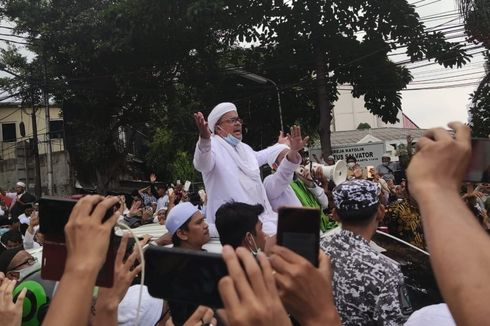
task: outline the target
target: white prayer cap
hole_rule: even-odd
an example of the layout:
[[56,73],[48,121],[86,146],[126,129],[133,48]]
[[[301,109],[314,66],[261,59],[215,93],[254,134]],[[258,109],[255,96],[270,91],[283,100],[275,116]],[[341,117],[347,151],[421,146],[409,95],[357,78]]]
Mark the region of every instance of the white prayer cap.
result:
[[289,150],[289,148],[287,145],[278,143],[278,144],[273,145],[270,150],[267,160],[268,165],[272,168],[273,168],[273,164],[276,162],[277,158],[281,152],[285,150]]
[[189,202],[182,202],[172,208],[169,213],[165,224],[168,231],[172,235],[190,218],[193,214],[199,211],[198,207]]
[[26,187],[25,183],[18,181],[20,182],[15,183],[17,184],[15,185],[23,188],[27,188]]
[[228,102],[224,102],[215,106],[211,112],[208,117],[208,126],[212,133],[214,133],[215,127],[216,124],[223,115],[229,112],[233,111],[237,112],[237,108],[236,107],[233,103]]
[[[155,298],[150,295],[146,286],[143,286],[139,317],[140,315],[140,321],[139,325],[144,326],[152,326],[158,323],[161,316],[164,303],[162,299]],[[141,284],[130,286],[123,299],[118,306],[118,325],[126,326],[127,325],[134,325],[137,312],[137,309]]]

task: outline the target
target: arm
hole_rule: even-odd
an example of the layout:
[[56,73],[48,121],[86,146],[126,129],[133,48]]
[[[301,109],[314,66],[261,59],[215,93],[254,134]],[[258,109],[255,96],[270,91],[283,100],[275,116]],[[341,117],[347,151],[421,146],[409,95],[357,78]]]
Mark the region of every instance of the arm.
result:
[[25,249],[30,249],[34,248],[34,230],[32,226],[30,225],[29,225],[24,236],[23,242],[24,248]]
[[158,199],[159,198],[155,185],[156,180],[157,182],[157,178],[155,174],[153,172],[150,176],[150,190],[153,196]]
[[105,212],[117,203],[118,197],[86,196],[79,200],[72,210],[68,222],[65,227],[65,232],[67,255],[64,272],[47,314],[42,324],[47,325],[87,325],[92,301],[92,293],[98,273],[105,260],[109,244],[109,236],[119,215],[117,211],[110,219],[102,223]]
[[312,186],[314,187],[308,187],[308,190],[313,194],[314,194],[319,204],[321,205],[322,209],[324,209],[328,208],[328,198],[325,193],[324,189],[316,185]]
[[[295,169],[299,166],[299,163],[291,163],[287,157],[280,165],[275,173],[268,176],[264,181],[264,187],[266,191],[268,198],[273,199],[280,197],[281,195],[287,188],[292,181]],[[296,153],[298,156],[300,155]]]
[[[488,322],[488,309],[486,301],[490,296],[490,284],[487,279],[490,268],[490,240],[459,196],[458,190],[470,159],[471,148],[469,128],[460,123],[453,123],[449,126],[456,131],[454,141],[444,129],[432,129],[417,142],[418,151],[413,157],[407,171],[407,178],[411,192],[419,205],[422,217],[424,231],[431,257],[432,266],[441,292],[457,324],[474,325],[482,325]],[[444,171],[444,177],[440,177],[440,171]]]
[[208,124],[201,112],[199,112],[194,114],[194,119],[199,131],[199,139],[196,145],[193,162],[195,168],[202,173],[208,173],[214,168],[215,164],[215,157],[211,147],[211,132],[209,129]]

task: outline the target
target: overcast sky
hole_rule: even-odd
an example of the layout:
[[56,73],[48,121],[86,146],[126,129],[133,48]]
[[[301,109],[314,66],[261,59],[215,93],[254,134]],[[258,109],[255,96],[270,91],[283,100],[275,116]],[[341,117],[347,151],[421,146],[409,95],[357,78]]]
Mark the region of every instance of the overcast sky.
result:
[[[436,90],[415,90],[402,92],[403,98],[403,110],[420,128],[428,128],[438,126],[445,126],[449,121],[457,120],[466,122],[468,117],[467,110],[470,94],[475,91],[477,85],[462,87],[448,88]],[[408,88],[420,88],[446,86],[470,83],[474,83],[482,79],[484,72],[483,64],[484,59],[481,53],[472,57],[472,62],[461,69],[445,69],[437,65],[412,70],[415,82]],[[455,31],[448,37],[462,35],[457,25],[462,25],[462,20],[457,13],[457,0],[426,0],[422,1],[409,0],[417,6],[421,6],[417,10],[421,17],[428,17],[425,21],[428,28],[443,25],[438,28],[448,28],[443,31]],[[403,60],[403,56],[395,56],[394,61]],[[446,15],[437,19],[433,15]],[[469,52],[478,52],[483,49],[476,49]],[[453,41],[464,40],[464,38],[450,40]],[[438,80],[435,78],[443,78]]]

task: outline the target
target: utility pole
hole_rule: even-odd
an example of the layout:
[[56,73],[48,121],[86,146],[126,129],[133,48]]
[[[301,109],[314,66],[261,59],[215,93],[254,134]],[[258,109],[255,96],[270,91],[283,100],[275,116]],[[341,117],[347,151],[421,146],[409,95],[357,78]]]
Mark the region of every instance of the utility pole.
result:
[[50,117],[49,102],[49,98],[47,88],[47,74],[46,61],[45,54],[43,54],[43,71],[44,69],[43,77],[44,81],[43,94],[45,110],[46,137],[45,138],[47,142],[46,164],[47,172],[48,195],[53,195],[53,178],[52,155],[52,150],[50,130]]
[[38,143],[38,132],[37,127],[36,114],[37,110],[35,106],[35,95],[34,90],[35,90],[33,82],[34,82],[32,72],[31,70],[30,86],[31,90],[31,97],[32,111],[31,115],[33,135],[33,142],[32,147],[35,164],[35,194],[37,198],[40,198],[42,194],[41,181],[41,176],[40,161]]

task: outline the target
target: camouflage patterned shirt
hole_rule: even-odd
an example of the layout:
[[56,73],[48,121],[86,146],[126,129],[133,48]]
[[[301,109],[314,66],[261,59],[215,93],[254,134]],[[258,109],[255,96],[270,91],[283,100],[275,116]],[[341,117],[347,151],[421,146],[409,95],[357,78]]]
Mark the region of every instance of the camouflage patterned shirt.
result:
[[407,292],[403,284],[403,276],[396,265],[370,246],[368,241],[359,235],[343,229],[339,233],[321,240],[321,247],[331,258],[333,274],[333,287],[335,304],[342,320],[342,325],[402,325],[407,319],[412,310],[407,296]]

